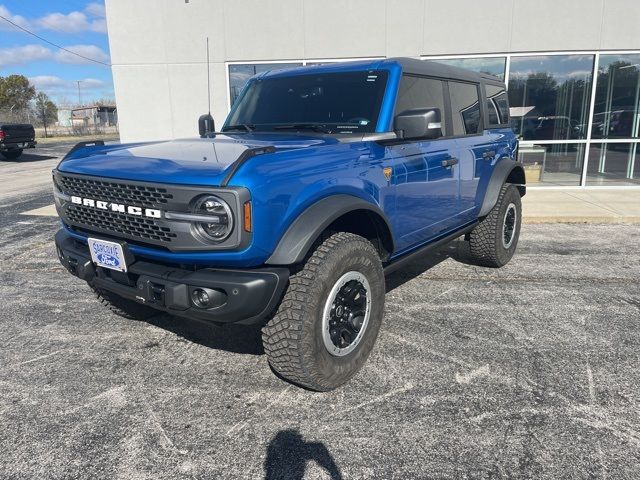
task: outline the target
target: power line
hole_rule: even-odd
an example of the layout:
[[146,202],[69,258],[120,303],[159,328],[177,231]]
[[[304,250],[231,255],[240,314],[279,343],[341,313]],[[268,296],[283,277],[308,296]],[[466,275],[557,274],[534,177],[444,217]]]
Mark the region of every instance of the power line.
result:
[[36,38],[46,43],[66,52],[89,61],[110,67],[112,65],[107,63],[85,56],[63,47],[48,40],[15,23],[9,19],[1,15],[0,14],[0,19],[4,20],[15,27]]
[[[64,31],[57,28],[48,21],[47,22],[46,17],[41,17],[37,21],[47,26],[46,28],[57,32],[66,35],[71,35],[77,38],[84,40],[84,37],[75,32],[71,31]],[[94,15],[79,7],[77,3],[67,0],[66,2],[67,4],[72,3],[76,6],[76,10],[73,11],[84,14],[90,17],[95,21],[105,19],[105,18]],[[26,13],[30,14],[34,18],[39,16],[31,9],[27,9],[22,5],[20,5],[20,13]],[[19,7],[13,6],[11,8],[17,8]]]

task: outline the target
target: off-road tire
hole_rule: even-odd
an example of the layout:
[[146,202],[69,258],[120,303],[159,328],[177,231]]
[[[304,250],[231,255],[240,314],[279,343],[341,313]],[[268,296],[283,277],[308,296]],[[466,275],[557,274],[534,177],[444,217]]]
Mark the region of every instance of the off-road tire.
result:
[[[370,242],[362,237],[351,233],[339,232],[331,235],[318,244],[298,271],[291,276],[288,288],[279,307],[262,331],[263,345],[272,369],[286,380],[314,391],[329,391],[342,385],[354,376],[365,362],[373,347],[381,325],[384,311],[385,283],[383,270],[379,254]],[[370,284],[370,316],[361,338],[352,351],[342,356],[333,356],[323,342],[323,311],[329,295],[336,282],[347,272],[357,272],[363,275]]]
[[5,159],[10,160],[15,160],[19,158],[22,154],[23,153],[23,149],[17,149],[15,150],[10,150],[1,152],[2,155]]
[[101,304],[112,312],[121,317],[133,320],[146,320],[160,313],[156,310],[137,303],[119,296],[111,292],[99,288],[89,284],[89,286],[92,290]]
[[[504,184],[501,188],[496,204],[486,217],[480,220],[479,224],[469,233],[469,250],[473,261],[479,265],[497,268],[502,267],[510,261],[516,249],[520,231],[522,216],[521,198],[517,187],[511,184]],[[514,205],[516,221],[511,243],[506,248],[503,240],[503,228],[505,217],[510,207]]]

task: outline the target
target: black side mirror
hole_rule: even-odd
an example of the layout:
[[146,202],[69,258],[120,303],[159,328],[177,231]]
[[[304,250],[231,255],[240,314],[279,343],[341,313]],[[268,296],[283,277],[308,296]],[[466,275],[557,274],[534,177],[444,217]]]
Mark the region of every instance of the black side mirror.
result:
[[406,139],[435,139],[443,136],[441,120],[441,111],[437,108],[414,108],[403,111],[394,118],[394,128],[399,138]]
[[210,133],[215,132],[215,127],[214,120],[210,113],[204,114],[199,117],[198,122],[198,128],[200,137],[205,137]]

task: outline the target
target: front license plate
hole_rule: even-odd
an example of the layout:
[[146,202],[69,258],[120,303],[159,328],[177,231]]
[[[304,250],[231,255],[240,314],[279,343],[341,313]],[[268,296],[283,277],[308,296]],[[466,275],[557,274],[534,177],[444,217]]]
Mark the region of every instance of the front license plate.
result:
[[118,243],[102,240],[92,238],[88,238],[88,244],[93,262],[98,266],[122,272],[127,272],[127,267],[122,246]]

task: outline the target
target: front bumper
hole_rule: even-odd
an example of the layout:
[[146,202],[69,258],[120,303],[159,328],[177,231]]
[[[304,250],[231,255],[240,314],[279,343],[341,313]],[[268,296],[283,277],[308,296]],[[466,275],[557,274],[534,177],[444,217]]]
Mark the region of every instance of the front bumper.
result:
[[[286,268],[265,268],[240,270],[205,268],[193,270],[137,260],[132,257],[128,258],[128,273],[123,273],[95,266],[91,259],[88,246],[72,237],[62,228],[56,233],[55,242],[60,262],[72,274],[96,287],[107,290],[123,297],[174,315],[220,323],[236,323],[249,324],[259,322],[275,309],[287,285],[290,271]],[[206,308],[197,306],[192,300],[192,291],[197,288],[205,289],[211,294],[212,304]]]

